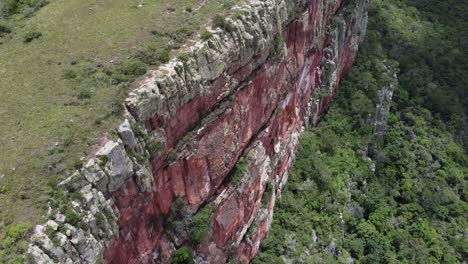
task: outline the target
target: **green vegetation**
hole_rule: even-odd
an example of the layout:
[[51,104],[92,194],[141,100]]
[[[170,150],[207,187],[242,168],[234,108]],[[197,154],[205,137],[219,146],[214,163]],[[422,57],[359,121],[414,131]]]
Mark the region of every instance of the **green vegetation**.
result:
[[277,56],[281,55],[284,50],[285,46],[285,42],[283,36],[280,34],[282,33],[276,33],[273,38],[272,40],[271,53],[273,56]]
[[201,33],[201,39],[205,41],[206,41],[212,38],[213,36],[213,34],[209,31],[206,29],[204,29]]
[[41,32],[33,31],[31,32],[29,32],[25,34],[23,42],[26,43],[28,43],[32,41],[41,37],[42,35],[42,33]]
[[[223,0],[163,1],[152,0],[146,1],[143,7],[137,7],[139,1],[113,0],[96,1],[88,0],[51,1],[33,0],[9,0],[1,3],[0,22],[0,113],[2,120],[0,127],[2,131],[0,161],[0,233],[21,222],[34,224],[38,222],[47,202],[58,204],[55,190],[56,184],[70,175],[73,170],[80,167],[89,150],[101,142],[104,134],[117,124],[121,117],[123,99],[135,80],[152,66],[167,62],[177,51],[187,39],[204,27],[208,18],[216,14],[228,14]],[[185,9],[189,4],[194,9],[188,13]],[[0,254],[5,254],[4,249],[0,249]]]
[[177,57],[178,59],[184,63],[187,63],[188,62],[190,58],[188,54],[184,52],[182,52],[178,54]]
[[[465,110],[467,97],[463,95],[468,75],[466,46],[468,41],[466,14],[468,5],[459,1],[430,1],[412,0],[396,1],[370,0],[370,16],[368,37],[359,53],[357,61],[348,78],[343,81],[334,104],[317,128],[307,131],[301,138],[296,161],[291,171],[286,189],[277,203],[271,232],[261,246],[261,253],[252,263],[349,263],[352,257],[356,263],[460,263],[468,258],[466,231],[468,227],[467,212],[468,157],[466,153]],[[378,92],[392,80],[394,71],[398,74],[398,82],[388,120],[388,128],[384,137],[375,136],[373,129]]]
[[229,174],[226,178],[226,181],[234,185],[238,185],[241,182],[245,175],[247,171],[248,167],[251,163],[251,159],[248,157],[244,158],[241,158],[236,164]]
[[0,6],[1,10],[0,11],[0,18],[3,13],[6,16],[10,16],[17,15],[21,16],[28,17],[32,16],[35,12],[49,3],[49,1],[45,0],[5,0],[3,4],[3,6]]
[[18,263],[25,260],[25,256],[20,256],[26,251],[28,244],[24,239],[28,237],[30,233],[32,226],[28,223],[20,223],[15,225],[11,225],[0,233],[0,259],[1,263]]
[[231,32],[233,29],[233,28],[232,24],[228,21],[227,21],[223,15],[219,15],[218,13],[213,19],[212,25],[214,29],[219,28],[227,32]]
[[193,253],[191,249],[185,246],[182,247],[176,250],[172,258],[171,263],[174,264],[191,264],[195,263],[193,259]]
[[262,206],[263,208],[267,208],[269,204],[271,196],[272,196],[274,187],[271,183],[267,185],[265,190],[263,194],[261,202],[262,202]]
[[211,225],[211,219],[214,212],[214,207],[209,204],[202,208],[192,217],[190,225],[190,239],[192,243],[197,244],[206,239],[209,233],[210,223]]

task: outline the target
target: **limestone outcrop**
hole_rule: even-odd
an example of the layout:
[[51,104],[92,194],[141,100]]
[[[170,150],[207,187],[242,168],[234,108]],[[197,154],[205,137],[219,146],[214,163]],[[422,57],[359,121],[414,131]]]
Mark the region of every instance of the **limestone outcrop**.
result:
[[359,45],[365,34],[367,22],[367,0],[250,0],[235,8],[235,15],[226,19],[230,30],[211,29],[213,38],[199,42],[187,50],[188,60],[175,59],[151,72],[127,98],[125,121],[115,130],[118,137],[109,140],[83,168],[61,184],[70,196],[70,208],[51,209],[50,222],[36,227],[29,250],[37,263],[170,263],[171,257],[179,247],[192,248],[197,263],[224,263],[228,261],[249,262],[257,253],[261,241],[267,234],[273,215],[275,200],[287,182],[287,171],[293,160],[299,136],[306,126],[316,124],[321,113],[328,109],[341,79],[351,67]]

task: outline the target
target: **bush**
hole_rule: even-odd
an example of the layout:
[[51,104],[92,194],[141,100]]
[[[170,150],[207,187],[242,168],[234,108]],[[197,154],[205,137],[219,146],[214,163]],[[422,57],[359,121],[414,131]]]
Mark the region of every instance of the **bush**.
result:
[[214,208],[210,205],[206,205],[206,206],[199,210],[192,218],[190,228],[190,237],[191,241],[195,244],[197,244],[207,238],[209,231],[211,220],[212,215],[214,212]]
[[65,219],[69,224],[73,226],[78,227],[80,220],[80,218],[78,214],[71,209],[66,209],[64,213]]
[[169,62],[170,58],[170,55],[169,50],[165,49],[163,49],[160,54],[160,59],[162,63],[165,63]]
[[244,177],[250,163],[248,158],[243,158],[238,161],[232,170],[229,174],[227,178],[227,181],[234,185],[236,185],[240,183]]
[[143,62],[142,61],[133,59],[134,60],[127,60],[123,62],[114,70],[109,71],[108,74],[111,74],[115,84],[132,81],[139,76],[144,75],[147,71],[147,65]]
[[201,39],[205,41],[206,41],[212,38],[213,36],[213,34],[209,31],[206,29],[204,29],[201,33]]
[[132,76],[136,77],[145,74],[147,70],[147,66],[142,62],[138,60],[127,60],[122,63],[117,70],[120,73],[128,76]]
[[0,263],[26,263],[25,254],[28,247],[29,242],[27,239],[29,235],[32,228],[31,224],[25,223],[19,223],[19,224],[7,226],[0,234]]
[[136,55],[137,59],[149,65],[158,65],[162,63],[167,63],[170,59],[170,54],[168,49],[164,48],[157,47],[155,44],[150,44],[144,49],[139,51]]
[[282,33],[276,33],[273,38],[272,41],[271,52],[273,56],[281,55],[284,49],[285,42],[281,34]]
[[28,32],[24,37],[24,43],[29,43],[36,39],[37,39],[42,36],[42,33],[40,32],[35,31],[31,32]]
[[177,57],[178,57],[178,59],[184,63],[187,63],[188,62],[190,58],[188,54],[183,52],[181,53],[179,53]]
[[193,10],[192,6],[186,6],[185,9],[186,12],[191,13],[193,12]]
[[4,3],[3,8],[0,13],[1,14],[2,13],[6,15],[6,16],[10,16],[16,14],[17,14],[23,11],[24,16],[27,17],[31,16],[33,14],[42,7],[50,3],[46,0],[31,0],[27,1],[9,0],[5,0]]
[[193,253],[191,249],[185,246],[182,247],[176,250],[172,258],[171,263],[174,264],[191,264],[195,263],[193,259]]
[[1,242],[1,246],[2,248],[6,248],[10,247],[16,243],[18,241],[27,237],[31,228],[32,228],[30,224],[24,223],[20,223],[20,224],[8,226],[6,229],[6,233],[3,237],[3,241]]
[[5,0],[4,3],[2,12],[5,13],[6,16],[10,16],[15,14],[19,12],[20,8],[20,2],[15,0]]
[[229,22],[221,15],[216,15],[213,20],[213,28],[219,28],[225,31],[229,32],[233,31],[233,27],[230,22]]
[[165,146],[162,142],[156,140],[147,145],[148,150],[151,156],[157,155],[157,154],[163,150],[164,150]]
[[227,9],[231,9],[235,4],[234,0],[224,0],[223,7],[223,8]]
[[80,88],[77,93],[76,96],[77,98],[81,100],[86,99],[90,99],[92,97],[92,93],[90,89],[88,88]]
[[273,192],[274,187],[271,183],[267,185],[266,189],[263,194],[261,202],[262,203],[262,207],[264,208],[268,207],[269,202]]
[[11,28],[5,24],[0,21],[0,37],[9,33],[11,33]]

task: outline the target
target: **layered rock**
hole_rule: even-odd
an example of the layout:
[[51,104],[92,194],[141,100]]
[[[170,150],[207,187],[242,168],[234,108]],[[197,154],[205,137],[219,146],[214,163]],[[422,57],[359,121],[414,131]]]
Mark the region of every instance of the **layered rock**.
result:
[[[64,221],[60,228],[46,233],[47,225],[37,226],[29,251],[38,262],[85,263],[101,262],[112,263],[168,263],[175,249],[186,246],[193,250],[197,263],[224,263],[233,259],[242,262],[249,262],[258,251],[260,242],[266,235],[273,216],[274,203],[287,180],[287,171],[292,162],[299,135],[308,124],[315,125],[320,114],[327,110],[341,78],[345,75],[351,66],[359,44],[364,35],[367,21],[367,0],[296,0],[292,1],[268,0],[252,1],[235,8],[235,16],[227,19],[229,31],[213,30],[214,36],[206,41],[201,41],[187,51],[189,59],[185,61],[174,60],[149,74],[126,101],[128,111],[125,122],[117,129],[119,139],[109,140],[83,168],[62,184],[71,194],[79,193],[66,213],[58,210],[57,215],[68,216],[76,214],[84,220],[74,228],[69,220],[57,217],[53,223]],[[207,224],[198,227],[195,220],[202,213]]]

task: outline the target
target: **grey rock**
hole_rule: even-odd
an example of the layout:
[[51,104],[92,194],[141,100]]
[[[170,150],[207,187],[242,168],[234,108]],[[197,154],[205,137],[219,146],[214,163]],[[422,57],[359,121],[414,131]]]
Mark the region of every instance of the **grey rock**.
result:
[[109,183],[109,177],[96,162],[94,159],[90,159],[85,166],[83,170],[83,174],[87,181],[95,186],[98,190],[103,191],[107,191],[107,186]]
[[109,177],[109,183],[106,189],[110,192],[114,192],[123,184],[125,180],[133,175],[133,163],[127,155],[123,146],[122,142],[117,142],[109,141],[96,155],[101,158],[105,157],[105,162],[103,170],[106,172]]
[[135,135],[131,127],[130,122],[126,119],[118,128],[118,132],[123,143],[127,147],[134,152],[137,146],[137,141],[135,137]]
[[62,222],[61,223],[65,222],[66,218],[65,215],[61,214],[56,214],[55,220],[58,222]]
[[38,246],[34,245],[30,244],[32,245],[29,245],[27,253],[29,253],[33,258],[36,264],[48,264],[55,263],[50,257],[41,250]]

